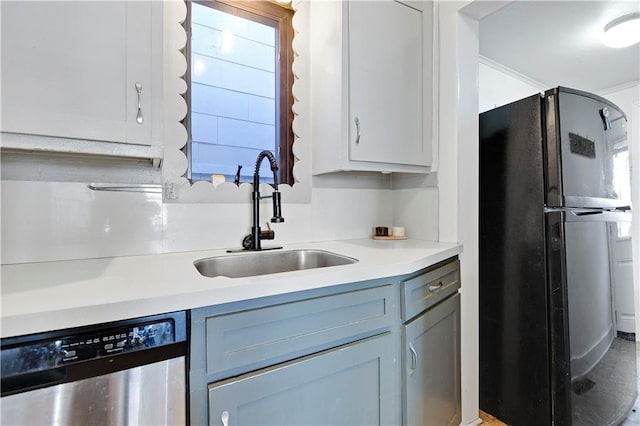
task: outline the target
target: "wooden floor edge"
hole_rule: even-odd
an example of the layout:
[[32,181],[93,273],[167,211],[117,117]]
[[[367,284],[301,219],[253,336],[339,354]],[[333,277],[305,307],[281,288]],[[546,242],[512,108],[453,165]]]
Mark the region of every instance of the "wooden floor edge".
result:
[[481,410],[479,412],[480,420],[481,418],[482,422],[479,426],[507,426],[507,424],[502,422],[494,416]]

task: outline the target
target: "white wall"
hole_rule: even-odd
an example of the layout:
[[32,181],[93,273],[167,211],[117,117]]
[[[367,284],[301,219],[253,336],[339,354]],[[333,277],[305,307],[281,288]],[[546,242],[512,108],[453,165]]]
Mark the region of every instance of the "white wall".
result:
[[[633,129],[634,125],[632,122],[632,111],[634,103],[640,102],[640,82],[636,82],[619,87],[615,87],[595,93],[609,100],[615,104],[624,111],[629,121],[629,127]],[[635,122],[635,126],[639,125]],[[637,138],[634,139],[637,143]]]
[[[634,124],[631,130],[633,144],[631,153],[632,155],[632,170],[637,170],[632,175],[632,202],[637,211],[640,204],[640,177],[638,171],[640,171],[640,140],[640,102],[634,102],[631,113],[632,121]],[[634,218],[632,224],[632,256],[635,267],[633,273],[634,287],[636,296],[635,301],[636,325],[636,341],[640,341],[640,221],[638,213],[634,213]]]
[[479,111],[483,112],[512,102],[529,96],[547,89],[544,85],[499,64],[487,58],[480,57],[479,70]]
[[440,241],[461,242],[464,247],[461,258],[461,324],[462,424],[479,424],[478,381],[478,189],[478,60],[479,50],[478,21],[465,16],[458,12],[471,2],[439,2],[439,32],[440,45],[439,68],[440,82],[439,127],[440,131],[439,214]]
[[394,189],[392,193],[393,211],[392,226],[403,226],[407,235],[413,238],[429,240],[437,240],[438,232],[437,208],[438,204],[438,188],[432,187],[427,188],[401,189]]

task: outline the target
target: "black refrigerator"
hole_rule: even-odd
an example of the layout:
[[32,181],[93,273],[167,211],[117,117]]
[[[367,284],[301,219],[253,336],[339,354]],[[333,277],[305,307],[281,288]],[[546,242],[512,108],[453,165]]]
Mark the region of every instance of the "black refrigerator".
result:
[[624,320],[633,324],[633,312],[621,318],[616,307],[616,291],[632,288],[630,174],[626,116],[619,108],[603,98],[581,91],[559,87],[480,114],[479,329],[480,408],[510,425],[615,425],[626,417],[637,396],[635,329],[623,326]]

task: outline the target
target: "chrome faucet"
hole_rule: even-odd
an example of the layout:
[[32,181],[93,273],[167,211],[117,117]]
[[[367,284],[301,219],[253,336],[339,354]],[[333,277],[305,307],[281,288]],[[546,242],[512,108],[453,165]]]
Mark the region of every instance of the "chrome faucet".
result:
[[[244,250],[258,251],[272,249],[278,249],[283,247],[272,247],[263,249],[261,246],[261,240],[266,239],[272,240],[275,236],[274,230],[269,229],[263,232],[259,225],[259,206],[260,200],[271,197],[273,201],[273,216],[270,221],[273,223],[283,223],[284,219],[281,214],[281,194],[278,190],[278,178],[277,174],[278,166],[275,158],[270,151],[264,150],[257,157],[253,179],[253,189],[252,193],[253,213],[251,234],[245,236],[242,242]],[[268,159],[270,163],[270,167],[273,173],[273,184],[274,190],[272,194],[267,196],[261,196],[259,190],[260,179],[259,174],[259,169],[264,158]]]

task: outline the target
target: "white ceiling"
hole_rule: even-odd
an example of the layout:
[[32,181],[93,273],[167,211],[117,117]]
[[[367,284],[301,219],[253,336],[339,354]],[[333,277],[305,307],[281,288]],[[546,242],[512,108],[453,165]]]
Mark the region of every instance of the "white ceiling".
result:
[[592,92],[596,92],[640,81],[640,45],[619,49],[606,48],[600,41],[600,34],[604,26],[613,19],[632,12],[640,11],[640,0],[630,1],[530,1],[496,2],[498,6],[504,6],[480,21],[480,54],[485,57],[532,79],[549,88],[559,85]]

